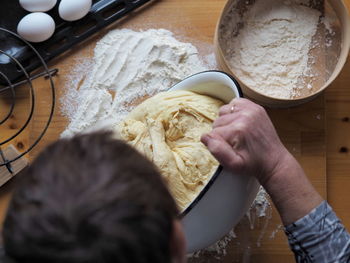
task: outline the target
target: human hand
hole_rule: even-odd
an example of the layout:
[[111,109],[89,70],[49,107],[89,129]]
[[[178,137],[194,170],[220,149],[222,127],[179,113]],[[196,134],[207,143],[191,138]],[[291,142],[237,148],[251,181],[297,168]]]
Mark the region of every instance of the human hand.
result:
[[244,175],[254,175],[265,188],[271,197],[279,212],[283,223],[287,225],[301,218],[307,214],[321,203],[323,199],[317,192],[307,178],[303,170],[295,159],[282,144],[276,132],[274,127],[265,110],[260,106],[246,99],[234,99],[227,105],[223,106],[220,110],[218,119],[214,122],[212,131],[208,134],[202,136],[202,141],[223,166],[236,173]]
[[237,98],[221,108],[219,114],[219,118],[214,122],[212,131],[208,134],[203,135],[201,140],[224,167],[234,172],[256,176],[262,185],[265,185],[283,164],[286,160],[290,160],[290,155],[279,139],[274,127],[264,108],[246,99]]

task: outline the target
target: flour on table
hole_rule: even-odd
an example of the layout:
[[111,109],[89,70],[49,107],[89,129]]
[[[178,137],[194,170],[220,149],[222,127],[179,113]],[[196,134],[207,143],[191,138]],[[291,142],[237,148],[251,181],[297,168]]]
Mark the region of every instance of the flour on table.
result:
[[[67,92],[61,101],[61,112],[68,117],[69,122],[68,126],[61,136],[70,137],[76,134],[104,128],[111,129],[118,123],[123,120],[139,101],[138,100],[165,90],[169,88],[186,77],[204,70],[216,68],[215,58],[213,54],[206,55],[203,59],[199,54],[196,47],[189,43],[181,42],[174,37],[172,32],[161,29],[154,29],[138,32],[126,29],[112,31],[99,41],[95,47],[93,60],[87,59],[76,61],[76,67],[67,78]],[[233,229],[229,234],[208,249],[219,257],[226,255],[226,247],[236,237]],[[268,202],[264,194],[259,194],[253,206],[260,206],[257,216],[264,216],[264,211]]]
[[[248,220],[249,224],[247,231],[251,230],[257,227],[258,223],[258,219],[262,219],[262,225],[259,226],[260,230],[256,240],[247,240],[241,236],[236,235],[235,228],[233,229],[226,235],[214,244],[209,247],[196,252],[192,254],[188,255],[189,261],[190,263],[194,262],[199,263],[198,259],[203,255],[209,255],[217,260],[221,262],[225,257],[227,255],[227,251],[231,242],[236,242],[236,246],[240,247],[243,251],[243,259],[239,262],[249,262],[250,253],[252,244],[249,242],[253,241],[257,247],[260,247],[262,239],[265,237],[267,230],[268,225],[271,219],[272,210],[268,195],[264,188],[261,185],[258,193],[250,208],[246,213],[244,219],[243,217],[242,221]],[[271,233],[270,238],[273,238]]]
[[[308,76],[309,68],[308,64],[309,58],[308,54],[312,46],[312,39],[316,32],[321,13],[317,10],[306,6],[307,1],[287,0],[289,1],[277,0],[256,0],[254,4],[249,7],[240,20],[238,15],[235,10],[232,10],[222,24],[222,43],[227,46],[225,51],[229,60],[228,62],[235,73],[246,85],[260,93],[277,98],[289,99],[299,95],[299,91],[305,83],[300,84],[301,76]],[[237,24],[242,26],[237,28]]]
[[[94,51],[93,66],[86,79],[80,87],[72,87],[62,101],[63,112],[68,116],[70,122],[66,130],[62,133],[62,137],[72,136],[75,134],[101,128],[109,128],[120,122],[135,105],[136,100],[152,95],[169,88],[181,80],[191,75],[207,69],[204,63],[199,56],[197,48],[191,44],[178,41],[171,32],[163,29],[153,29],[137,32],[127,29],[111,31],[98,42]],[[70,106],[71,98],[75,98],[75,107]]]

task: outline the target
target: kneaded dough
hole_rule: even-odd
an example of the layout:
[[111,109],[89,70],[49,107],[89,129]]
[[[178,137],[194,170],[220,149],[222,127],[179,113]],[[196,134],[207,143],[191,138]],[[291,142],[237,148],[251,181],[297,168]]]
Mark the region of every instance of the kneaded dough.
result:
[[223,102],[208,96],[201,95],[188,91],[171,91],[157,94],[143,102],[132,111],[122,123],[118,124],[117,131],[122,138],[128,142],[153,162],[157,166],[167,182],[169,188],[179,207],[182,211],[194,200],[216,170],[218,165],[217,161],[200,141],[201,135],[208,132],[212,129],[212,123],[217,117],[219,109],[223,104]]

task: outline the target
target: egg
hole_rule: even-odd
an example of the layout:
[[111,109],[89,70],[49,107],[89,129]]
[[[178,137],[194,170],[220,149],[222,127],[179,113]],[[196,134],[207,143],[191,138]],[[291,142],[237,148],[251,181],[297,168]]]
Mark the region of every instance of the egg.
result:
[[30,12],[45,12],[50,10],[56,5],[57,1],[58,0],[19,0],[20,5],[26,10]]
[[26,40],[30,42],[41,42],[46,40],[50,38],[53,34],[55,30],[55,23],[52,17],[48,14],[39,12],[35,12],[27,15],[18,23],[17,30],[18,34]]
[[62,19],[68,21],[73,21],[78,20],[82,18],[88,14],[91,8],[92,4],[92,0],[63,0],[60,2],[59,9],[59,14]]

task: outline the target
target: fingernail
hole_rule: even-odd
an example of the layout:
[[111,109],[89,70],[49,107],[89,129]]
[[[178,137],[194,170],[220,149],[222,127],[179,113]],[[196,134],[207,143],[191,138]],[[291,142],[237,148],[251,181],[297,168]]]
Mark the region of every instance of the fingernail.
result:
[[203,134],[201,137],[201,142],[205,145],[207,146],[208,142],[208,140],[212,137],[208,134]]

